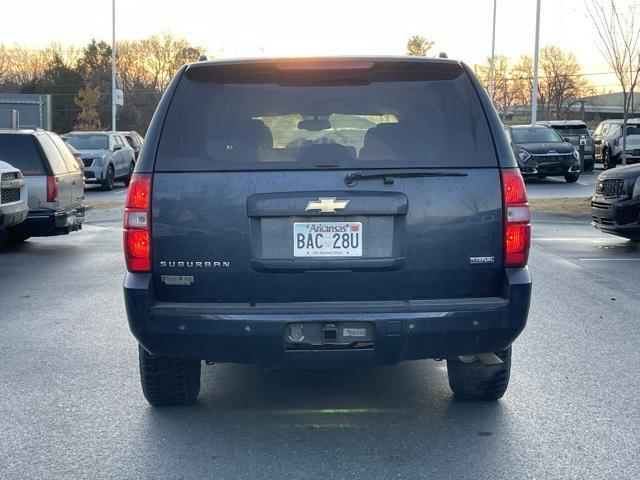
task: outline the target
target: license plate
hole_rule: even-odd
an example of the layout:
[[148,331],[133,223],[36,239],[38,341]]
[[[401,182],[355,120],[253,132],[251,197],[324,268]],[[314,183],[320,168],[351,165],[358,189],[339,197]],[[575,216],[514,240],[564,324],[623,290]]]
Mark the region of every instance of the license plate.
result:
[[362,224],[358,222],[303,222],[294,224],[294,257],[362,257]]

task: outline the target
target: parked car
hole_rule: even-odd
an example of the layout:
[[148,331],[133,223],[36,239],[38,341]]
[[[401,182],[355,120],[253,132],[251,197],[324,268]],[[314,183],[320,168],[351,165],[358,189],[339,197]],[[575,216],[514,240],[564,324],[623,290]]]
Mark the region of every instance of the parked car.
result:
[[[621,156],[623,145],[623,138],[622,131],[623,121],[619,119],[613,119],[601,122],[594,133],[595,156],[596,160],[602,162],[605,169],[613,168],[617,165],[621,163]],[[640,118],[628,119],[627,130],[626,155],[628,164],[640,162]]]
[[550,176],[564,176],[567,183],[573,183],[577,181],[581,172],[580,158],[578,153],[574,148],[572,144],[564,140],[553,128],[543,125],[532,126],[528,125],[517,125],[504,127],[519,167],[525,179],[530,178],[544,178]]
[[26,219],[28,213],[27,194],[28,190],[22,174],[18,169],[5,162],[0,161],[0,251],[4,248],[9,236],[10,229],[15,226],[21,223]]
[[583,162],[584,171],[593,171],[595,161],[594,152],[594,147],[593,140],[585,123],[578,120],[558,120],[554,121],[542,121],[537,124],[550,126],[566,141],[572,144],[578,152],[582,144],[584,154]]
[[28,200],[29,212],[25,221],[9,230],[9,241],[21,242],[32,236],[48,236],[66,234],[81,229],[87,208],[84,202],[84,188],[82,174],[73,156],[62,140],[55,133],[39,130],[0,130],[0,158],[20,169],[28,187]]
[[82,159],[82,157],[79,151],[75,149],[72,145],[68,143],[66,135],[60,135],[60,138],[64,141],[66,146],[69,150],[76,160],[76,162],[83,173],[84,176],[84,163]]
[[120,180],[128,187],[135,163],[135,155],[133,150],[128,144],[123,135],[117,132],[72,132],[65,135],[68,143],[80,152],[84,165],[84,179],[87,184],[100,184],[103,190],[112,190],[116,181]]
[[592,225],[600,231],[627,238],[637,242],[640,241],[640,165],[631,165],[606,171],[598,176],[595,193],[591,201]]
[[511,345],[525,326],[532,287],[527,262],[530,238],[529,213],[524,183],[490,99],[469,67],[454,60],[398,57],[260,60],[199,62],[181,68],[166,91],[153,118],[128,193],[124,218],[124,246],[128,271],[123,285],[129,327],[138,341],[142,390],[152,405],[192,404],[199,392],[201,361],[252,363],[271,368],[332,368],[392,364],[409,359],[447,359],[449,384],[458,398],[497,399],[507,390],[511,361]]
[[138,157],[144,141],[143,137],[135,131],[127,131],[125,132],[121,132],[125,138],[129,146],[134,150],[135,157],[136,161]]

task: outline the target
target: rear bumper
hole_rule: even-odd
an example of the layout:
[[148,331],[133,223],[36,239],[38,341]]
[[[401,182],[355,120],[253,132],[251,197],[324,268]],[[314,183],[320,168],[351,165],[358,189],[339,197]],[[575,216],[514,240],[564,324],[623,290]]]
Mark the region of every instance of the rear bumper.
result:
[[[125,304],[130,328],[137,340],[150,352],[157,355],[210,360],[218,362],[249,363],[271,368],[331,368],[394,364],[406,360],[429,358],[445,358],[459,355],[497,351],[506,348],[519,336],[527,321],[531,291],[531,279],[528,269],[507,269],[506,297],[437,301],[348,303],[337,304],[243,305],[154,303],[151,274],[127,274],[124,283]],[[374,347],[363,349],[341,349],[293,350],[285,348],[284,333],[286,324],[302,322],[336,323],[341,322],[370,322],[374,327]]]
[[17,202],[13,204],[0,206],[0,228],[7,228],[12,227],[21,223],[26,219],[29,210],[25,202]]
[[25,221],[15,227],[13,231],[30,236],[52,236],[66,234],[75,231],[80,230],[85,219],[85,214],[90,208],[84,205],[79,207],[65,211],[43,210],[33,210],[29,212]]
[[633,239],[640,238],[640,199],[614,200],[609,200],[599,197],[593,197],[591,202],[592,224],[595,228],[603,232]]

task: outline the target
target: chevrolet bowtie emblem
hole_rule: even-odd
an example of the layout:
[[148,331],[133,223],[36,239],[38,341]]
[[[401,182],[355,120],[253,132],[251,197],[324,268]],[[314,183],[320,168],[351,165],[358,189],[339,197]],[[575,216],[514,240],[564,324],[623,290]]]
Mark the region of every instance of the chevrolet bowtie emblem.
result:
[[338,210],[345,209],[351,200],[338,200],[334,197],[320,197],[317,201],[313,200],[308,202],[307,206],[305,211],[318,210],[322,213],[334,213]]

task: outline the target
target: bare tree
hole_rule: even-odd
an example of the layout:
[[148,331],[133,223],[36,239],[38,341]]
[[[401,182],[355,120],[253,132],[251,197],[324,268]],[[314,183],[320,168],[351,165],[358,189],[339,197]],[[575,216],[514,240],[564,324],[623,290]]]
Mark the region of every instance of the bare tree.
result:
[[429,50],[433,47],[434,43],[435,42],[431,41],[424,37],[419,35],[414,35],[408,38],[406,49],[406,54],[412,56],[426,56]]
[[616,76],[622,89],[623,97],[623,131],[622,154],[622,165],[626,165],[627,122],[634,92],[638,82],[640,73],[640,47],[639,43],[640,35],[640,11],[638,1],[632,0],[625,9],[621,8],[617,0],[585,0],[585,5],[600,40],[596,45]]
[[[524,82],[514,73],[508,57],[504,55],[496,55],[494,62],[495,66],[494,73],[494,90],[492,100],[498,111],[504,120],[509,109],[521,97],[521,93],[524,89]],[[479,79],[487,91],[489,91],[490,81],[490,72],[491,58],[488,58],[486,63],[482,65],[475,65],[474,69]]]
[[[554,116],[558,120],[566,110],[564,106],[568,102],[594,93],[593,85],[583,77],[581,67],[573,53],[566,52],[555,45],[542,47],[540,54],[540,66],[541,74],[538,79],[538,104],[540,111],[540,118],[545,119],[550,119]],[[513,76],[520,79],[522,83],[530,90],[533,82],[533,61],[531,57],[524,55],[513,69]],[[524,87],[521,91],[528,91]]]
[[8,52],[4,44],[0,44],[0,82],[3,82],[5,77],[9,71],[9,62],[10,60]]

